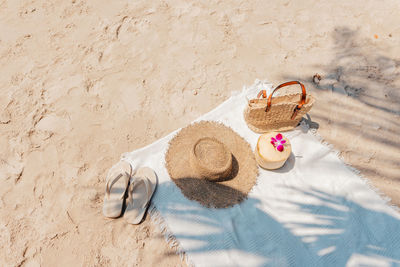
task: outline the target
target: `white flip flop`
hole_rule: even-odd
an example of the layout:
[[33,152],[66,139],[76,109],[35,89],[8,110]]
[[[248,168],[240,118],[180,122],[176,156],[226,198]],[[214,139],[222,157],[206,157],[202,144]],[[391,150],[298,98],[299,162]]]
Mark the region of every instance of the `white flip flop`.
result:
[[123,206],[125,193],[128,186],[128,183],[132,173],[132,165],[124,161],[120,161],[109,170],[106,180],[106,184],[105,193],[103,204],[103,216],[111,218],[116,218],[121,215]]
[[157,185],[157,175],[151,168],[143,167],[138,169],[134,176],[130,180],[130,184],[128,188],[128,197],[126,201],[126,209],[123,217],[124,217],[127,222],[133,224],[139,224],[142,220],[155,190]]

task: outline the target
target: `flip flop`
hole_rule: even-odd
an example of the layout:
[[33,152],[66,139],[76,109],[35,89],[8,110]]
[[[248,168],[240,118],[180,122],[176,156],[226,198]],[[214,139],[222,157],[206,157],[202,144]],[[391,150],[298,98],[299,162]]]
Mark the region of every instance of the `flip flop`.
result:
[[128,223],[135,224],[139,224],[142,220],[155,190],[157,185],[157,175],[151,168],[143,167],[138,169],[134,176],[130,180],[130,184],[128,190],[128,197],[126,201],[126,209],[124,215],[124,217]]
[[105,193],[103,204],[103,214],[105,217],[114,218],[121,216],[125,193],[128,186],[128,183],[132,173],[132,165],[124,161],[120,161],[109,170],[106,180],[106,184]]

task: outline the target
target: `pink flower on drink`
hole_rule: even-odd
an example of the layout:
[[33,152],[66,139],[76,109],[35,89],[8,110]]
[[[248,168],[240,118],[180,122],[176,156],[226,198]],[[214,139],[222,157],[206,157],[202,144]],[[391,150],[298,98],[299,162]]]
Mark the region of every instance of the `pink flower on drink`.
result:
[[278,151],[282,152],[284,149],[284,144],[286,143],[286,139],[285,141],[280,133],[278,133],[275,137],[271,137],[271,143]]

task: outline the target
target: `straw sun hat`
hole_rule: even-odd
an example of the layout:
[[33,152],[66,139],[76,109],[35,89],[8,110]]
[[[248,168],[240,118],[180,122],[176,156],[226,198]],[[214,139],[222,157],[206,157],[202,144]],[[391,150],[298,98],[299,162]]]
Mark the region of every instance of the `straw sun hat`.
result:
[[248,193],[256,182],[258,170],[255,158],[250,146],[247,142],[230,128],[220,123],[206,121],[202,121],[190,125],[183,129],[170,141],[168,150],[165,157],[166,161],[166,167],[171,178],[181,190],[185,197],[197,201],[204,206],[208,207],[221,208],[229,207],[239,203],[246,198]]

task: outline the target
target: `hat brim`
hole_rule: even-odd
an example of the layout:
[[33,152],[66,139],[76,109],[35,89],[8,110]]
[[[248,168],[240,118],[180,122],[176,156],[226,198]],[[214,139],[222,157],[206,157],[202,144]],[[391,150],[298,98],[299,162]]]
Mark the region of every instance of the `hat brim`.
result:
[[[189,125],[184,128],[171,140],[165,157],[166,165],[169,175],[185,196],[189,199],[194,200],[207,207],[220,208],[225,208],[237,204],[246,199],[247,195],[256,182],[258,174],[258,169],[254,154],[248,142],[241,137],[230,128],[220,123],[207,121],[203,121]],[[232,172],[230,176],[217,182],[210,181],[200,177],[191,166],[189,157],[192,146],[200,139],[206,137],[215,138],[225,144],[232,154]]]

